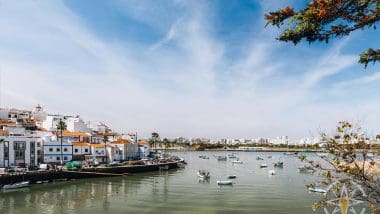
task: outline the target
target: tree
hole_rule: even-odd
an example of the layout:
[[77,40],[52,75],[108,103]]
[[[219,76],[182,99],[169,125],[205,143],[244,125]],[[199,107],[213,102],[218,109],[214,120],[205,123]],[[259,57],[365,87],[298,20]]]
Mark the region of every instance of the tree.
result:
[[[312,2],[306,5],[306,8],[297,12],[293,8],[288,7],[266,14],[265,18],[267,22],[265,26],[270,24],[279,28],[287,21],[287,28],[278,36],[278,40],[286,42],[293,42],[295,45],[304,39],[310,43],[317,41],[324,41],[327,43],[331,38],[348,36],[352,32],[361,29],[361,30],[371,28],[376,29],[376,24],[380,19],[380,5],[379,0],[312,0]],[[380,49],[374,49],[370,48],[361,54],[358,62],[362,64],[366,67],[371,62],[375,63],[380,61]]]
[[[333,186],[332,190],[336,192],[338,196],[342,198],[342,186],[337,186],[335,185],[337,181],[344,184],[356,184],[360,186],[366,194],[362,195],[355,195],[356,198],[367,202],[374,212],[379,211],[380,207],[380,161],[375,159],[374,153],[380,154],[379,151],[376,151],[371,148],[370,143],[365,133],[361,131],[360,127],[356,127],[348,122],[343,121],[339,123],[335,134],[330,136],[324,133],[321,134],[322,142],[325,142],[325,149],[328,154],[316,160],[312,158],[308,158],[304,155],[300,156],[301,161],[306,162],[309,167],[319,172],[318,174],[321,179],[317,184],[313,184],[307,185],[307,188],[315,188],[318,184],[327,188]],[[313,204],[312,207],[315,208],[326,207],[330,195],[325,195],[321,200]]]
[[108,137],[107,133],[103,133],[103,139],[102,139],[104,144],[105,154],[105,158],[106,156],[105,162],[108,163],[108,159],[107,150],[106,144],[108,141]]
[[61,131],[60,132],[60,145],[61,149],[60,147],[61,154],[60,161],[61,159],[61,164],[63,164],[63,150],[62,146],[63,148],[62,142],[63,144],[62,140],[63,142],[63,131],[67,129],[67,126],[65,122],[64,122],[61,118],[56,126],[57,130]]
[[154,131],[151,135],[151,138],[153,142],[154,147],[157,151],[157,142],[159,138],[159,134],[155,132]]

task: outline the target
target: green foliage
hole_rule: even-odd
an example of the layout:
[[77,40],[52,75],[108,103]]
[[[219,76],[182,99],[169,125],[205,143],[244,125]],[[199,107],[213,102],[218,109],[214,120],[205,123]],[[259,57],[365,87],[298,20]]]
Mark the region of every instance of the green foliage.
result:
[[67,129],[67,126],[65,122],[61,119],[60,120],[56,126],[57,130],[63,131]]
[[[380,19],[380,4],[379,0],[313,0],[311,3],[307,4],[305,9],[295,12],[293,8],[287,7],[265,15],[265,19],[267,20],[266,26],[270,24],[279,28],[287,21],[288,27],[276,38],[280,41],[298,43],[303,39],[311,43],[318,41],[323,41],[327,42],[332,38],[348,36],[352,32],[361,29],[361,30],[371,28],[376,29],[376,24]],[[379,50],[369,49],[360,55],[359,63],[364,64],[365,68],[371,62],[380,62],[380,57]]]

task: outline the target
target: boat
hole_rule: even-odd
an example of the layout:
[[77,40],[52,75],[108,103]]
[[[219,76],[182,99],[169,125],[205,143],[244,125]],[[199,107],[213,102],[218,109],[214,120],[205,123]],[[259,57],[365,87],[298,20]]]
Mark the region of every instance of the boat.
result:
[[259,156],[255,159],[258,160],[265,160]]
[[272,156],[268,156],[268,159],[274,158]]
[[283,168],[283,164],[285,164],[281,161],[280,161],[276,163],[274,163],[274,167],[281,168]]
[[285,152],[284,155],[293,155],[295,153],[289,152]]
[[203,170],[199,170],[197,173],[197,176],[201,179],[210,179],[210,173],[207,171]]
[[269,166],[266,164],[262,164],[261,163],[260,168],[267,168]]
[[236,179],[238,177],[235,175],[231,175],[226,178],[230,179]]
[[320,157],[324,157],[328,156],[329,153],[317,153],[316,155]]
[[28,181],[24,182],[16,183],[13,184],[5,185],[4,184],[3,189],[7,190],[5,189],[16,189],[30,187],[30,182]]
[[218,156],[217,159],[219,161],[227,161],[227,157],[225,156]]
[[34,183],[38,184],[42,184],[44,182],[42,181],[37,181]]
[[233,154],[228,154],[228,158],[238,158]]
[[309,166],[306,166],[298,168],[298,171],[301,173],[314,173],[315,171],[315,169]]
[[270,175],[275,175],[276,174],[275,170],[269,170],[268,173]]
[[221,180],[217,181],[217,184],[220,185],[231,185],[234,183],[232,181],[228,180]]
[[199,156],[199,158],[204,159],[209,159],[209,157],[204,155],[200,155],[202,156]]
[[323,194],[328,192],[324,189],[318,188],[309,188],[307,189],[311,192],[319,193],[323,193]]
[[234,164],[243,164],[243,162],[238,159],[231,162]]

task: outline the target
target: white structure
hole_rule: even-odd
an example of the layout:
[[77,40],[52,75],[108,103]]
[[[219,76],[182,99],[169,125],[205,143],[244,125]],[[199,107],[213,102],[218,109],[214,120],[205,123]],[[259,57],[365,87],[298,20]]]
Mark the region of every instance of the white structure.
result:
[[142,160],[142,158],[147,158],[148,154],[149,156],[150,151],[150,147],[148,142],[146,141],[141,140],[140,142],[139,140],[138,148],[139,156]]
[[109,132],[111,131],[109,127],[103,123],[102,122],[92,121],[88,121],[86,125],[87,125],[88,128],[94,132],[100,133],[104,133]]
[[116,157],[116,158],[120,158],[117,160],[134,160],[139,158],[140,157],[138,144],[135,144],[127,140],[123,139],[117,139],[117,140],[112,142],[111,144],[115,145],[117,148],[115,151],[119,152],[118,153]]
[[109,159],[109,156],[106,155],[106,150],[104,144],[90,144],[91,151],[91,155],[87,155],[85,156],[86,160],[91,160],[99,162],[106,162],[106,159]]
[[62,115],[47,115],[45,120],[44,120],[42,124],[42,128],[46,129],[48,131],[56,131],[57,129],[56,127],[60,120],[65,120],[65,117]]
[[72,160],[73,147],[71,142],[62,142],[62,147],[60,142],[56,141],[49,141],[47,142],[43,142],[43,161],[46,163],[63,163],[68,162]]
[[86,123],[78,116],[74,117],[68,117],[65,121],[67,126],[67,130],[73,132],[78,132],[91,133],[92,130],[89,128],[88,128]]
[[91,147],[89,143],[83,142],[74,142],[72,143],[73,147],[73,160],[84,160],[86,155],[90,155],[91,153]]
[[0,144],[0,167],[7,167],[19,165],[34,166],[38,165],[37,144],[40,143],[40,138],[35,137],[21,136],[2,136],[3,141]]

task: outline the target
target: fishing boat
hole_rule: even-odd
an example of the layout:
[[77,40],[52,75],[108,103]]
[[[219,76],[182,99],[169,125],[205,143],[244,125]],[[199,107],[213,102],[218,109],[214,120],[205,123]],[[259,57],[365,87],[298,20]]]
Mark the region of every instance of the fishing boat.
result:
[[203,179],[210,179],[210,173],[207,171],[203,170],[199,170],[197,173],[198,178]]
[[328,192],[324,189],[318,188],[312,188],[312,187],[308,189],[310,192],[320,193],[324,193],[323,194]]
[[269,166],[266,164],[262,164],[261,163],[260,168],[267,168]]
[[226,178],[231,179],[236,179],[238,177],[235,175],[230,175]]
[[281,161],[280,161],[276,163],[274,163],[274,167],[281,168],[283,168],[283,164],[285,164]]
[[227,161],[227,157],[225,156],[218,156],[217,159],[219,161]]
[[30,182],[28,181],[24,182],[16,183],[13,184],[5,185],[4,184],[3,189],[7,190],[5,189],[16,189],[30,187]]
[[268,173],[270,175],[275,175],[276,174],[275,170],[269,170]]
[[314,173],[315,171],[316,170],[309,166],[305,166],[303,167],[298,168],[298,171],[301,173]]
[[220,185],[231,185],[234,183],[232,181],[228,180],[221,180],[217,181],[217,184]]
[[258,160],[265,160],[259,156],[255,159]]

